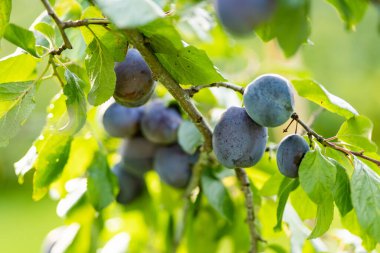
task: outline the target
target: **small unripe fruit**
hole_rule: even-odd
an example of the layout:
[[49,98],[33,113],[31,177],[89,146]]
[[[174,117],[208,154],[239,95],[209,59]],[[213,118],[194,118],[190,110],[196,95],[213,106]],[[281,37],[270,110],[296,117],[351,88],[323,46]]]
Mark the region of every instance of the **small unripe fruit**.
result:
[[149,140],[156,143],[163,144],[170,144],[174,143],[177,139],[177,135],[178,129],[182,121],[181,116],[176,109],[167,107],[162,103],[158,101],[154,101],[145,107],[144,114],[141,120],[141,129],[144,136]]
[[142,57],[138,50],[134,49],[129,49],[126,56],[125,61],[115,64],[116,81],[116,85],[114,93],[114,97],[117,102],[125,106],[132,107],[140,106],[148,101],[151,96],[153,92],[155,87],[155,83],[153,79],[151,70]]
[[305,154],[309,151],[309,147],[307,143],[304,138],[299,135],[293,134],[295,135],[290,135],[286,137],[281,141],[277,151],[277,165],[280,171],[283,175],[287,177],[294,178],[298,177],[298,172],[299,166]]
[[134,108],[130,108],[114,103],[108,107],[103,116],[103,125],[105,129],[110,136],[122,138],[128,138],[134,136],[138,132],[142,115],[143,109],[140,107]]
[[185,188],[188,184],[190,180],[192,173],[192,165],[195,164],[198,159],[198,154],[192,155],[185,153],[179,145],[174,145],[167,147],[161,147],[157,152],[154,162],[154,167],[156,171],[159,175],[162,181],[171,186],[177,188]]
[[118,180],[119,188],[119,192],[116,198],[116,201],[121,204],[127,204],[131,202],[142,194],[145,188],[145,183],[144,179],[133,174],[128,172],[125,167],[124,163],[119,163],[115,165],[115,166],[112,170],[115,175],[117,176]]
[[126,170],[136,175],[142,175],[149,170],[153,169],[153,163],[154,157],[159,146],[159,145],[151,142],[145,138],[140,136],[134,138],[125,140],[121,147],[120,153],[122,157],[122,160],[125,166]]
[[250,167],[257,163],[261,158],[265,151],[267,139],[267,129],[259,125],[251,119],[243,108],[234,107],[230,107],[222,116],[220,120],[215,127],[213,137],[213,142],[214,152],[219,162],[224,166],[228,168],[236,168],[240,167],[243,168]]
[[248,114],[254,121],[263,126],[268,127],[276,127],[286,122],[294,111],[294,97],[292,88],[288,80],[278,75],[272,74],[262,75],[250,83],[246,88],[243,96],[245,108]]

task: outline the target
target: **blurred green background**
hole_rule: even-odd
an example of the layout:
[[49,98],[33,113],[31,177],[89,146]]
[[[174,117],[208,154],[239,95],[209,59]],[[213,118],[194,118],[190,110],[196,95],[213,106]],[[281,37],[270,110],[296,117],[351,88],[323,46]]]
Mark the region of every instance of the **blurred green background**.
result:
[[[265,71],[275,71],[282,68],[292,69],[293,68],[310,73],[313,78],[324,85],[332,93],[344,99],[353,105],[360,113],[369,117],[374,123],[375,127],[373,136],[376,143],[380,144],[380,101],[378,97],[380,93],[380,36],[378,32],[378,14],[373,5],[368,10],[364,19],[357,27],[356,32],[347,32],[338,15],[332,6],[323,1],[312,1],[312,44],[304,46],[298,55],[291,59],[285,59],[274,43],[262,44],[257,37],[241,41],[252,46],[248,49],[254,52],[253,57],[258,56],[254,61],[255,72],[250,72],[251,76],[243,78],[248,80],[258,73]],[[51,98],[58,88],[54,81],[48,80],[49,84],[39,90],[36,109],[17,137],[13,139],[8,147],[0,149],[0,252],[16,253],[25,252],[40,252],[41,242],[48,231],[62,224],[61,220],[56,217],[55,210],[55,203],[48,198],[36,203],[31,200],[31,189],[32,176],[28,175],[23,186],[18,185],[13,169],[13,163],[23,156],[41,130],[45,120],[45,108]],[[11,21],[27,28],[42,10],[42,4],[38,1],[33,2],[26,0],[14,0]],[[323,112],[315,123],[315,129],[326,136],[333,136],[342,121],[338,116]],[[0,57],[10,54],[15,49],[5,41],[2,41]],[[305,111],[305,116],[316,107],[309,103],[300,102],[297,110]],[[217,57],[211,53],[210,55],[223,71],[225,66],[219,66]],[[242,82],[242,79],[234,80],[234,76],[229,74],[232,82]],[[240,50],[241,55],[252,55]],[[219,42],[212,41],[207,47]],[[232,64],[225,61],[225,65]]]

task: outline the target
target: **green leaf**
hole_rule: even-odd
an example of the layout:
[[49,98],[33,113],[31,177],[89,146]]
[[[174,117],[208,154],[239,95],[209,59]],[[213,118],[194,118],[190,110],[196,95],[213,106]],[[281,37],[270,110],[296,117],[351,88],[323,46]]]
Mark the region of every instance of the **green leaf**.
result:
[[144,25],[156,19],[164,16],[165,14],[159,5],[152,0],[97,0],[96,2],[104,14],[109,17],[112,22],[120,29],[133,28]]
[[52,130],[54,131],[44,134],[44,139],[38,140],[35,145],[37,146],[38,157],[34,166],[36,170],[33,180],[34,187],[33,192],[33,199],[38,200],[42,198],[47,192],[49,185],[57,179],[62,172],[64,167],[65,166],[69,156],[72,137],[69,135]]
[[374,238],[380,244],[380,176],[372,171],[366,164],[355,158],[354,162],[355,168],[354,172],[351,179],[352,203],[356,211],[359,223],[364,231]]
[[364,116],[359,115],[351,118],[344,122],[341,126],[337,134],[338,139],[368,152],[377,152],[377,145],[371,140],[372,136],[373,124],[368,118]]
[[184,47],[182,40],[180,35],[173,25],[168,20],[164,19],[159,19],[144,26],[139,28],[139,29],[149,40],[151,46],[156,53],[164,53],[173,54],[179,50],[183,49]]
[[67,83],[63,89],[64,95],[67,97],[66,104],[67,109],[70,119],[69,123],[65,126],[64,130],[69,132],[76,133],[83,127],[86,121],[86,112],[87,114],[86,101],[85,96],[81,86],[84,86],[83,82],[83,81],[74,74],[68,70],[65,71],[65,76]]
[[326,0],[335,7],[338,11],[341,17],[346,23],[348,29],[353,29],[357,23],[358,24],[361,21],[367,9],[368,5],[368,1],[366,0]]
[[6,27],[8,24],[10,17],[12,6],[12,0],[1,0],[0,3],[0,39],[3,37]]
[[370,252],[374,249],[376,248],[376,241],[364,231],[363,230],[360,225],[356,214],[355,209],[352,209],[347,215],[342,218],[342,223],[345,229],[346,229],[351,233],[359,236],[363,239],[362,244],[368,252]]
[[30,115],[35,106],[34,96],[35,90],[35,82],[18,82],[16,83],[6,83],[0,84],[0,147],[8,145],[10,139],[14,137],[17,133],[21,127],[26,121]]
[[36,171],[35,170],[33,181],[33,197],[36,201],[40,199],[47,193],[49,185],[59,177],[65,166],[68,159],[71,147],[72,137],[70,134],[60,131],[63,125],[65,125],[67,121],[67,112],[65,102],[65,97],[60,94],[53,99],[53,103],[48,108],[47,122],[41,134],[34,144],[38,155],[38,157],[33,165]]
[[54,47],[55,45],[54,43],[56,35],[53,27],[49,24],[44,22],[39,22],[41,23],[37,23],[34,27],[34,29],[44,35],[45,38],[49,41],[50,45],[50,47]]
[[159,60],[173,77],[177,81],[182,84],[189,84],[196,85],[207,84],[222,81],[226,81],[221,75],[203,50],[200,50],[192,46],[188,46],[178,51],[169,54],[163,53],[158,53],[156,54]]
[[207,170],[202,174],[201,180],[202,186],[203,191],[211,206],[225,218],[230,221],[234,220],[233,219],[234,209],[233,203],[229,194],[227,190],[221,181],[213,175],[212,176],[211,171]]
[[309,19],[310,4],[310,0],[300,0],[296,1],[288,0],[281,0],[276,3],[278,3],[277,9],[271,21],[267,24],[265,24],[257,29],[257,33],[264,41],[268,41],[274,38],[277,38],[279,44],[286,56],[289,57],[294,55],[302,44],[307,43],[311,30]]
[[275,231],[279,231],[282,230],[282,220],[286,204],[289,197],[289,194],[296,189],[299,185],[299,180],[297,179],[293,179],[285,177],[284,177],[280,186],[278,193],[278,197],[277,216],[277,223],[274,228]]
[[33,32],[23,28],[14,24],[8,24],[5,31],[4,36],[5,39],[17,46],[23,49],[27,52],[36,57],[38,57],[35,46],[36,42]]
[[290,197],[290,202],[293,207],[296,211],[299,216],[302,220],[312,219],[316,217],[315,216],[317,212],[317,205],[311,200],[303,189],[302,187],[298,187],[295,191],[293,191]]
[[1,59],[0,62],[0,83],[20,82],[34,80],[36,77],[36,71],[37,63],[41,60],[30,55],[25,53],[15,55],[11,55]]
[[269,197],[277,194],[280,187],[284,179],[284,176],[280,173],[278,171],[275,171],[273,175],[267,180],[266,181],[260,190],[260,195],[265,197]]
[[310,22],[308,17],[310,6],[310,1],[308,0],[291,1],[287,0],[286,1],[282,0],[284,1],[280,1],[279,14],[276,15],[276,20],[274,25],[278,42],[287,57],[293,56],[301,45],[307,42],[309,36],[311,32]]
[[111,171],[108,165],[107,159],[105,155],[99,151],[94,154],[93,160],[87,171],[87,193],[89,200],[96,210],[99,211],[103,209],[109,205],[115,198],[115,194],[117,189],[117,180],[115,176]]
[[293,80],[292,83],[297,91],[299,95],[309,100],[330,111],[346,118],[347,120],[353,116],[358,115],[358,113],[349,103],[338,97],[328,92],[325,87],[318,83],[312,80]]
[[[88,45],[92,42],[94,38],[94,33],[113,56],[115,62],[119,62],[123,61],[127,52],[128,46],[127,39],[123,31],[118,31],[105,29],[103,26],[93,25],[89,27],[91,28],[92,32],[86,27],[80,27],[81,31],[86,44]],[[91,18],[104,18],[103,14],[99,10],[99,9],[94,6],[90,6],[83,11],[82,15],[82,19]]]
[[149,43],[159,60],[173,77],[181,84],[189,84],[196,85],[216,82],[225,80],[221,75],[203,50],[200,50],[192,46],[187,46],[185,47],[180,35],[172,24],[166,20],[157,20],[138,29],[149,39]]
[[204,141],[203,137],[199,131],[193,123],[189,121],[183,121],[180,126],[178,132],[178,141],[184,151],[190,154],[194,154],[198,148],[198,147],[202,145]]
[[311,239],[317,238],[323,235],[329,228],[333,219],[334,213],[334,204],[333,200],[331,196],[326,196],[325,200],[322,203],[318,204],[316,223],[315,227],[311,233],[308,238]]
[[89,103],[96,106],[101,104],[106,101],[113,95],[116,83],[116,76],[114,70],[114,63],[113,58],[106,47],[102,43],[99,39],[95,38],[89,45],[87,50],[87,54],[85,62],[87,71],[92,87],[88,95],[88,99]]
[[336,179],[333,191],[333,195],[336,206],[337,206],[342,217],[352,210],[353,206],[352,207],[351,194],[350,181],[348,176],[344,167],[343,167],[338,163],[334,161],[333,162],[335,165],[337,170]]
[[311,200],[316,203],[319,204],[323,203],[328,196],[332,196],[332,191],[335,183],[336,177],[336,168],[334,164],[321,154],[320,149],[317,145],[315,150],[307,152],[301,162],[299,169],[299,175],[300,183],[302,187],[308,195]]

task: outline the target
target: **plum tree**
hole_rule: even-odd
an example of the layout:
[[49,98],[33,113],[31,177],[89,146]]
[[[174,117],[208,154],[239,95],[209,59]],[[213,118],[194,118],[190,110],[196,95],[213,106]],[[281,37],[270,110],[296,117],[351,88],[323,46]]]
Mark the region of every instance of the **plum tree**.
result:
[[307,143],[304,138],[297,134],[293,134],[286,137],[281,141],[277,151],[277,165],[280,171],[283,175],[287,177],[294,178],[298,177],[298,172],[299,166],[305,154],[309,151],[309,147]]
[[137,175],[141,175],[150,170],[153,169],[153,160],[159,145],[155,144],[143,137],[138,136],[131,139],[126,139],[122,144],[120,151],[121,156],[126,169],[130,172]]
[[121,163],[116,164],[112,169],[113,173],[118,177],[119,190],[118,194],[116,198],[117,202],[121,204],[128,204],[142,194],[145,188],[145,182],[143,178],[135,175],[129,172],[126,168],[125,164],[121,162]]
[[286,122],[294,111],[294,94],[289,81],[279,75],[273,74],[267,74],[259,77],[252,81],[246,88],[243,95],[245,107],[248,114],[254,121],[263,126],[268,127],[276,127]]
[[144,114],[141,120],[141,128],[142,132],[147,139],[153,142],[163,144],[170,144],[174,143],[177,139],[177,132],[182,120],[181,116],[176,109],[165,106],[162,102],[158,101],[154,101],[145,107]]
[[229,32],[235,35],[243,35],[248,34],[252,32],[254,28],[268,20],[272,15],[274,13],[276,1],[274,0],[233,0],[235,1],[227,0],[216,0],[215,5],[216,13],[222,24]]
[[220,120],[215,127],[212,141],[213,141],[214,152],[219,162],[227,168],[248,167],[252,166],[258,162],[264,153],[266,147],[267,137],[267,129],[259,125],[251,119],[243,108],[235,107],[230,107],[222,116]]
[[134,136],[138,132],[141,118],[142,118],[142,113],[143,111],[141,107],[131,108],[126,107],[121,105],[117,103],[113,103],[108,107],[103,116],[103,125],[108,134],[114,137],[126,138]]
[[[356,98],[369,98],[355,93],[365,83],[376,88],[380,58],[376,39],[354,40],[355,50],[347,43],[348,36],[340,38],[341,32],[326,31],[326,24],[336,27],[324,12],[318,13],[312,7],[325,11],[331,4],[350,30],[368,28],[373,29],[375,15],[364,15],[370,1],[312,1],[278,0],[108,0],[40,0],[27,10],[28,20],[34,9],[41,14],[31,23],[14,23],[24,15],[22,1],[0,0],[0,43],[6,40],[6,47],[0,49],[0,197],[3,198],[3,179],[22,182],[26,180],[33,185],[32,198],[37,201],[50,194],[57,202],[57,213],[65,224],[47,239],[43,249],[47,252],[240,252],[302,252],[306,243],[308,251],[337,252],[337,246],[356,252],[372,252],[380,248],[380,179],[378,171],[380,160],[372,134],[375,127],[369,119],[359,113],[349,102],[330,93],[329,86],[312,80],[317,76],[299,74],[297,68],[316,75],[328,82],[352,81],[344,86],[345,94]],[[342,123],[337,133],[338,125],[317,118],[320,110],[315,111],[306,123],[294,109],[293,86],[279,75],[263,75],[242,87],[234,83],[265,69],[273,71],[285,68],[296,80],[291,82],[299,95],[321,109],[337,115]],[[289,136],[278,145],[267,145],[268,129],[285,123],[290,117],[295,126],[304,130],[306,136]],[[323,16],[322,37],[313,34],[316,47],[303,47],[310,39],[312,23],[311,13]],[[100,133],[94,117],[113,96],[117,104],[111,105],[102,117],[104,127],[115,139]],[[37,252],[30,247],[21,250],[18,236],[14,242],[8,237],[1,245],[3,252]],[[311,59],[318,59],[336,68],[323,74],[321,64],[309,64]],[[348,232],[361,235],[363,247],[346,239]],[[12,222],[0,223],[4,231],[23,230]],[[239,36],[256,34],[257,38],[236,41],[226,32]],[[278,150],[276,160],[263,155],[266,148]],[[227,110],[218,122],[214,121],[216,113],[233,104],[240,104]],[[115,183],[120,185],[117,202],[129,205],[123,206],[115,203]],[[318,48],[323,50],[320,59],[309,53]],[[294,66],[286,64],[301,57],[308,58]],[[31,145],[24,157],[15,162],[21,155],[18,151],[26,150],[26,143]],[[151,103],[153,95],[165,103]],[[340,223],[332,220],[339,215],[346,221]],[[33,134],[40,133],[33,142],[28,133]],[[6,168],[14,162],[14,174]],[[29,223],[21,214],[24,226],[37,223]],[[339,64],[347,59],[356,64]],[[342,38],[345,46],[336,51],[336,45],[342,45]],[[314,120],[318,120],[317,129],[312,129]],[[331,139],[320,135],[321,128]],[[289,213],[296,224],[289,224]],[[354,68],[356,73],[340,70]],[[276,64],[266,64],[275,57]],[[307,243],[307,238],[313,238],[315,243]],[[41,211],[42,221],[48,220]],[[253,172],[244,168],[254,166]],[[329,43],[332,51],[325,51]],[[46,112],[46,120],[39,119]],[[7,199],[17,200],[13,194]],[[367,26],[359,23],[364,18]],[[357,72],[358,61],[362,72]]]
[[155,87],[155,83],[153,79],[151,70],[142,57],[138,50],[132,48],[128,50],[127,54],[124,61],[119,63],[116,63],[115,67],[116,79],[116,85],[114,93],[114,97],[117,102],[121,104],[126,106],[133,107],[139,106],[147,102],[151,96],[153,92]]
[[162,181],[171,186],[177,188],[185,188],[188,184],[190,180],[192,172],[192,165],[196,163],[198,159],[198,154],[192,155],[185,153],[179,145],[176,144],[171,146],[165,147],[161,147],[157,152],[154,162],[154,168],[159,175]]

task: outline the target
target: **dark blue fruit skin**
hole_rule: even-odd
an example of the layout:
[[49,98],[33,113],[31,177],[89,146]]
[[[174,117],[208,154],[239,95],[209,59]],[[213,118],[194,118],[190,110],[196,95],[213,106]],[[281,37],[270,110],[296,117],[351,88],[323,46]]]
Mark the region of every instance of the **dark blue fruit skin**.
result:
[[140,106],[148,101],[151,96],[153,92],[155,87],[155,83],[153,79],[151,70],[142,57],[138,50],[134,49],[129,49],[126,56],[125,61],[115,64],[116,81],[116,85],[114,93],[114,97],[117,102],[125,106],[131,107],[135,107]]
[[198,154],[190,155],[184,152],[179,145],[172,145],[174,146],[162,147],[157,151],[154,162],[154,168],[159,175],[162,181],[171,186],[175,188],[185,188],[188,184],[190,180],[192,173],[192,166],[197,162],[198,158]]
[[250,167],[257,163],[261,158],[265,151],[267,140],[267,129],[257,124],[251,119],[243,108],[234,107],[230,107],[222,116],[220,120],[215,127],[213,137],[213,142],[214,152],[219,162],[224,166],[228,168],[243,168]]
[[254,121],[263,126],[268,127],[276,127],[286,122],[294,111],[294,96],[292,88],[288,80],[278,75],[272,74],[262,75],[250,83],[246,88],[243,96],[245,108],[248,114]]
[[138,132],[141,118],[143,114],[143,110],[141,107],[131,108],[126,107],[118,104],[114,103],[108,107],[103,116],[103,125],[105,129],[110,136],[122,138],[128,138],[134,136]]
[[294,135],[290,135],[286,137],[281,141],[277,151],[277,164],[280,171],[283,175],[287,177],[294,178],[298,177],[298,171],[301,161],[304,156],[309,150],[309,146],[303,137],[295,134]]
[[177,139],[177,135],[178,129],[182,121],[181,116],[176,109],[167,107],[162,103],[158,101],[154,101],[145,107],[144,114],[141,120],[141,129],[144,136],[149,140],[156,143],[163,144],[170,144],[174,143]]
[[273,15],[275,8],[276,4],[276,0],[215,0],[215,7],[216,13],[222,24],[230,33],[240,36],[248,34],[252,32],[254,28],[261,24],[265,22]]
[[122,155],[122,160],[125,166],[126,170],[136,175],[142,175],[149,170],[153,169],[153,163],[154,157],[160,145],[151,142],[145,138],[138,136],[140,137],[135,137],[131,139],[126,139],[122,144],[120,151],[121,157]]
[[119,192],[116,198],[116,201],[121,204],[127,204],[131,202],[135,199],[142,194],[145,188],[145,183],[144,179],[133,174],[127,171],[124,164],[123,163],[119,163],[114,166],[112,170],[118,179],[119,188]]

